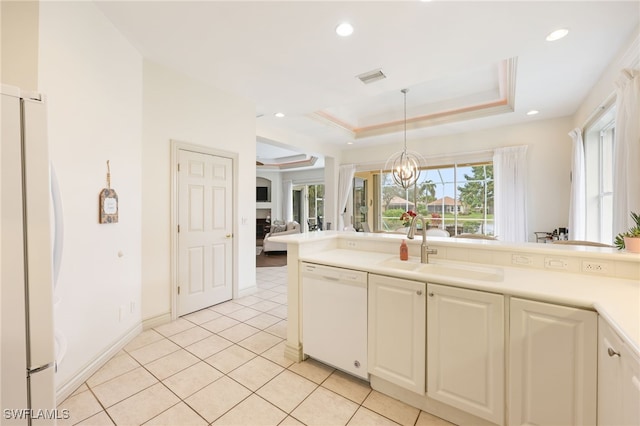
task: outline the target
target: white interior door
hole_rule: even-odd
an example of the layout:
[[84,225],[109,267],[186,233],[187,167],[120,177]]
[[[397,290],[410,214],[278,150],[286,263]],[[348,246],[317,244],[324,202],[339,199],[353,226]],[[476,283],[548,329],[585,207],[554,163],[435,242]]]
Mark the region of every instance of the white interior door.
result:
[[179,316],[183,315],[232,299],[233,262],[232,253],[232,213],[233,159],[179,149],[178,156],[178,285],[177,307]]

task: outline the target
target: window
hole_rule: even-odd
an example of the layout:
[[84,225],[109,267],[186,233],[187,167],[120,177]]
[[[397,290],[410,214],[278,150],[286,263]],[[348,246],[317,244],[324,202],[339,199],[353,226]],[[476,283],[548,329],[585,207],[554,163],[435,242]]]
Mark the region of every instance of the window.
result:
[[307,185],[308,193],[308,206],[309,218],[311,222],[317,224],[318,228],[322,229],[322,218],[324,214],[324,184],[320,184],[316,185]]
[[324,214],[324,184],[310,184],[297,186],[293,188],[293,219],[304,226],[309,230],[323,229],[322,219]]
[[424,169],[417,184],[409,190],[405,190],[395,185],[389,173],[381,173],[381,230],[388,231],[402,230],[409,224],[400,217],[409,209],[428,217],[428,226],[446,229],[452,235],[467,233],[475,233],[493,235],[494,221],[493,182],[493,166],[491,162],[472,164],[460,164]]
[[355,176],[353,183],[353,224],[356,230],[365,230],[369,227],[368,223],[367,190],[367,182],[365,179]]
[[586,240],[596,241],[612,245],[613,239],[613,148],[615,133],[615,106],[605,111],[599,119],[586,130],[584,142],[585,146],[586,204],[586,222],[587,226],[586,233]]

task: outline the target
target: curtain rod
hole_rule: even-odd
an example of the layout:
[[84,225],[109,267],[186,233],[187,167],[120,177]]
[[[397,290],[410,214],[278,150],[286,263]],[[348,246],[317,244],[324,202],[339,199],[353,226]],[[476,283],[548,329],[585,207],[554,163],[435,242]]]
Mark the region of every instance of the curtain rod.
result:
[[610,107],[615,103],[616,96],[615,91],[609,94],[605,99],[588,117],[585,121],[580,128],[583,133],[589,127],[597,121],[603,113],[606,110]]

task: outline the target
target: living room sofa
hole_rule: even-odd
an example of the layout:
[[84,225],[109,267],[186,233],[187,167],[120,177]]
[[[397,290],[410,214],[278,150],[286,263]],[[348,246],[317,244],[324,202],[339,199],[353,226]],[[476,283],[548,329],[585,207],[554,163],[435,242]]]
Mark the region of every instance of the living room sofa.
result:
[[291,221],[285,225],[272,225],[271,232],[265,235],[263,242],[263,250],[266,254],[267,252],[282,251],[286,251],[287,247],[286,243],[282,243],[271,241],[269,237],[276,236],[280,236],[294,234],[301,232],[301,227],[299,223],[295,221]]

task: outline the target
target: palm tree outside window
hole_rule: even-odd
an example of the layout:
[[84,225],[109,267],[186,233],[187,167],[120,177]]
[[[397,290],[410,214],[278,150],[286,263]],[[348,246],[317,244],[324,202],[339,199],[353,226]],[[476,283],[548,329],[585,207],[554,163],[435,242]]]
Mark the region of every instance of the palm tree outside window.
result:
[[428,217],[428,226],[445,229],[452,235],[464,233],[473,233],[493,235],[494,214],[493,193],[493,166],[491,162],[472,164],[455,164],[441,167],[424,169],[420,179],[413,188],[406,190],[394,184],[390,173],[381,173],[380,230],[390,232],[404,231],[405,223],[401,220],[402,214],[410,210]]

